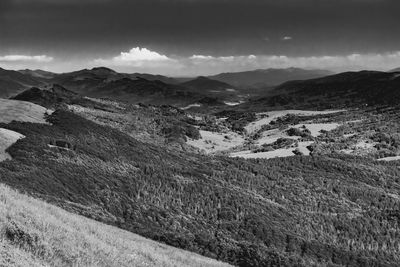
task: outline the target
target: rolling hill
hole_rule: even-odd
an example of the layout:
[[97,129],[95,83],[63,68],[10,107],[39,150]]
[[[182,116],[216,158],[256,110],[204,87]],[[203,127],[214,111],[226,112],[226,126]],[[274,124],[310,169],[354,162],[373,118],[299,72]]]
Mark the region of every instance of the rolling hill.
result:
[[373,71],[361,71],[359,72],[347,72],[315,79],[300,81],[293,81],[287,82],[277,87],[270,92],[268,96],[251,101],[242,105],[243,108],[256,110],[284,108],[303,108],[320,109],[350,107],[357,107],[369,105],[396,105],[400,99],[400,77],[399,73],[393,73]]
[[102,67],[98,67],[100,68],[87,69],[66,73],[64,73],[57,75],[48,81],[48,83],[57,84],[61,85],[70,90],[83,94],[90,91],[94,88],[103,84],[109,81],[120,79],[125,76],[110,69]]
[[162,75],[156,75],[144,73],[134,73],[132,74],[126,74],[127,76],[128,77],[132,79],[142,78],[151,81],[160,81],[169,84],[178,84],[179,82],[179,81],[173,78],[164,76]]
[[11,98],[11,99],[30,102],[50,109],[56,109],[64,105],[70,105],[74,104],[89,107],[95,107],[99,109],[107,109],[107,107],[100,102],[84,97],[61,86],[56,84],[55,84],[50,87],[46,87],[45,89],[41,89],[34,87],[30,88]]
[[14,95],[30,87],[42,85],[42,82],[26,74],[23,74],[17,71],[7,70],[0,68],[0,98],[6,98]]
[[230,84],[237,87],[249,88],[254,87],[262,87],[275,86],[287,81],[294,80],[302,80],[309,79],[326,76],[332,74],[331,72],[324,70],[308,70],[297,68],[290,68],[286,69],[261,69],[250,71],[227,73],[223,73],[213,76],[209,76],[209,78]]
[[210,79],[206,77],[201,76],[194,79],[180,84],[181,85],[187,88],[191,91],[195,93],[203,94],[208,98],[214,98],[216,102],[221,102],[222,106],[224,101],[233,103],[241,101],[243,99],[243,95],[241,98],[241,93],[238,89],[231,85],[226,83],[215,80]]
[[16,100],[2,99],[0,97],[0,123],[8,123],[14,121],[21,121],[33,123],[44,123],[46,122],[45,118],[46,114],[50,114],[52,112],[44,107],[29,102]]
[[51,72],[38,69],[34,70],[26,69],[22,70],[17,71],[23,74],[28,75],[29,75],[34,78],[43,81],[45,81],[53,78],[58,74]]
[[213,80],[203,76],[201,76],[191,80],[180,84],[186,87],[190,88],[199,92],[206,93],[211,93],[215,91],[224,91],[228,89],[234,89],[234,86],[231,85],[224,82],[216,81],[218,80]]
[[137,103],[141,102],[147,104],[169,104],[179,106],[185,106],[198,100],[204,97],[200,94],[191,92],[184,87],[183,86],[167,84],[160,81],[150,81],[143,78],[139,78],[134,80],[129,78],[120,79],[108,82],[95,87],[90,90],[83,93],[82,94],[92,97],[105,98],[133,103]]

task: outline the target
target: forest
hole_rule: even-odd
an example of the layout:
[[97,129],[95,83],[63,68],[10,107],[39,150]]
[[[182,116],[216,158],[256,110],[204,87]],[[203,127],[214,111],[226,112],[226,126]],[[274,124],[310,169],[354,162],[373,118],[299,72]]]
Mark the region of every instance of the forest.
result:
[[178,149],[167,151],[160,146],[136,140],[129,135],[111,127],[97,124],[71,112],[60,109],[48,117],[49,125],[17,122],[0,125],[0,127],[18,132],[26,136],[7,150],[14,160],[0,162],[0,182],[66,209],[168,244],[240,266],[396,266],[399,261],[400,239],[400,202],[398,198],[400,186],[400,170],[397,162],[379,162],[370,158],[334,153],[327,155],[299,156],[268,160],[258,159],[248,160],[218,156],[207,156]]

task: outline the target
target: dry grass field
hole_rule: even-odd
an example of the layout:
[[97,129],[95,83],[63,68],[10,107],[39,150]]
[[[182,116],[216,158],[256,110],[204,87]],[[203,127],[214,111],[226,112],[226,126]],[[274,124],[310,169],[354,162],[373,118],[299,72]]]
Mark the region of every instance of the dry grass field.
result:
[[43,107],[29,102],[15,100],[3,99],[0,98],[0,123],[8,123],[14,120],[19,121],[37,123],[46,123],[44,116],[46,112],[51,113],[52,112]]
[[59,208],[15,191],[4,185],[0,185],[0,266],[142,266],[228,266],[228,265],[199,255],[158,243],[126,231],[88,219],[84,217],[67,212]]

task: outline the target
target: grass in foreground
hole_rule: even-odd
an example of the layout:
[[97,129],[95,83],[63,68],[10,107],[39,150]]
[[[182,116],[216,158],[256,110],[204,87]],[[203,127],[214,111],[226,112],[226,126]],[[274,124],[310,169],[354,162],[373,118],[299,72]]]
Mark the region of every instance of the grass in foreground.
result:
[[229,266],[217,261],[146,239],[138,235],[67,212],[59,208],[20,193],[0,183],[0,266]]

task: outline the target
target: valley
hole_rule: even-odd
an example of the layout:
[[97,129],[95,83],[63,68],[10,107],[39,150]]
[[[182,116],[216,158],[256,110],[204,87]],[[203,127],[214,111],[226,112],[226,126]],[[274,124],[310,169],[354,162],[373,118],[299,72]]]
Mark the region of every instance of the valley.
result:
[[400,1],[388,0],[97,0],[0,0],[0,267],[314,267],[400,267],[400,36],[398,32]]
[[[77,215],[109,225],[111,231],[127,231],[155,241],[211,258],[205,259],[193,254],[172,254],[164,264],[184,266],[189,258],[192,266],[219,265],[214,259],[237,266],[397,266],[399,253],[400,161],[400,106],[387,103],[384,97],[381,104],[338,105],[333,107],[331,96],[325,95],[316,109],[295,101],[282,105],[259,105],[265,98],[250,99],[238,105],[224,105],[212,98],[181,103],[183,108],[172,105],[167,97],[165,103],[151,103],[154,96],[151,92],[145,104],[140,101],[148,94],[143,86],[141,96],[123,101],[118,98],[99,98],[79,93],[61,85],[48,84],[40,88],[33,88],[20,92],[11,99],[1,99],[0,132],[0,183],[7,185],[2,198],[15,194],[8,187]],[[13,240],[2,234],[0,239],[9,259],[11,253],[19,253],[25,261],[53,263],[56,259],[33,253],[25,246],[16,246]],[[164,261],[164,254],[157,249],[144,258],[150,267]],[[15,222],[21,227],[26,224],[17,213],[1,225],[3,234]],[[111,242],[113,249],[122,246],[119,240],[99,233],[97,242]],[[84,262],[93,262],[93,254],[103,250],[89,251],[90,247],[81,252]],[[50,240],[49,252],[58,247]],[[149,243],[151,247],[166,246]],[[127,255],[114,256],[121,260]],[[78,258],[64,260],[78,262]],[[101,69],[101,75],[110,71]],[[46,74],[46,80],[55,78]],[[101,258],[106,266],[108,259]],[[194,103],[206,103],[199,107]]]

